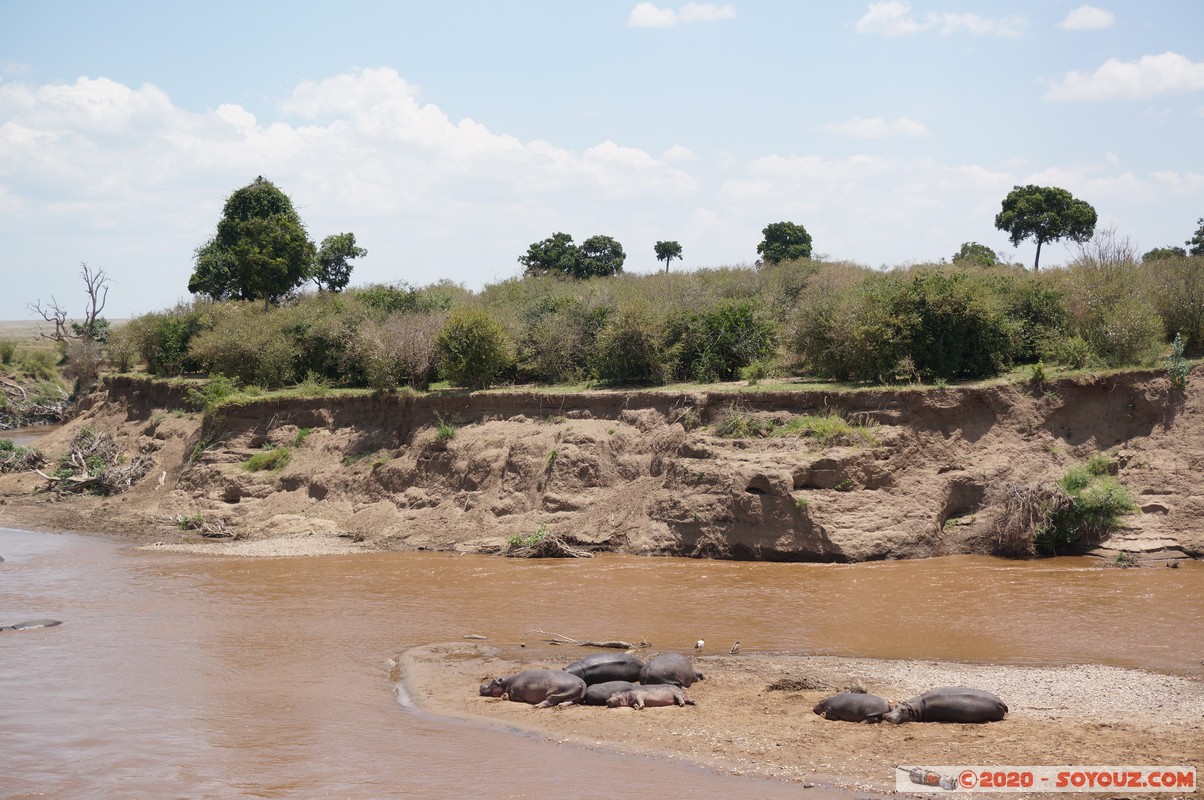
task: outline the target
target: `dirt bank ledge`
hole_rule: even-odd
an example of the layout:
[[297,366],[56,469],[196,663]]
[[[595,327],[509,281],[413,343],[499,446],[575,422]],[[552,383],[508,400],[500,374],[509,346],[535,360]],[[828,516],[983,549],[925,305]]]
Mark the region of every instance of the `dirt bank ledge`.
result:
[[[687,690],[697,706],[633,710],[577,706],[545,709],[478,695],[478,685],[489,677],[537,667],[559,668],[582,654],[575,652],[557,660],[519,660],[523,654],[472,643],[444,643],[407,651],[400,659],[405,687],[419,708],[435,714],[489,721],[577,745],[678,758],[727,773],[824,784],[849,789],[892,790],[896,765],[980,764],[985,765],[1199,765],[1202,758],[1200,726],[1204,713],[1204,684],[1195,679],[1101,666],[1039,668],[924,662],[761,655],[718,656],[695,659],[708,678]],[[984,725],[930,724],[854,724],[821,719],[810,711],[818,700],[855,682],[893,702],[940,685],[966,685],[996,691],[1010,706],[1006,720]],[[769,690],[771,684],[832,688]]]
[[[839,562],[993,552],[995,513],[987,489],[1003,482],[1050,483],[1097,452],[1109,452],[1141,507],[1106,547],[1153,560],[1204,556],[1204,494],[1197,476],[1204,461],[1204,399],[1194,388],[1204,372],[1197,366],[1184,393],[1172,391],[1164,373],[1152,371],[1066,379],[1044,384],[845,392],[592,392],[568,394],[525,392],[272,399],[223,409],[212,417],[184,411],[183,390],[176,385],[119,375],[82,403],[77,419],[37,444],[54,459],[81,425],[112,433],[128,455],[151,454],[156,467],[122,496],[62,499],[31,493],[45,482],[30,474],[0,476],[0,524],[121,534],[139,543],[186,544],[207,551],[270,555],[391,549],[496,552],[509,536],[530,534],[542,525],[597,550],[747,559]],[[854,437],[825,446],[806,438],[723,439],[710,426],[733,408],[743,413],[779,416],[834,413],[871,428],[872,442]],[[219,520],[239,536],[233,547],[217,546],[177,525],[183,515]],[[239,465],[266,446],[290,448],[292,459],[282,471],[249,473]],[[441,442],[434,433],[437,418],[455,425],[455,437]],[[247,542],[281,539],[281,548],[253,548]]]

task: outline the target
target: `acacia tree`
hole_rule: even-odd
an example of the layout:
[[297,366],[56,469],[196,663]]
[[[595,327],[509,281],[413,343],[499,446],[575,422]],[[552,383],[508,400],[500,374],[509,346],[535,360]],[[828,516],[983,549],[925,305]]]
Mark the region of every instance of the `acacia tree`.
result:
[[774,264],[783,261],[810,258],[812,250],[812,238],[803,226],[790,222],[784,221],[770,224],[762,231],[764,238],[757,248],[757,252],[767,264]]
[[357,246],[354,233],[342,233],[326,237],[318,249],[313,272],[311,277],[320,290],[329,290],[337,293],[348,285],[353,265],[347,263],[352,259],[365,257],[367,253],[366,249]]
[[1002,202],[1002,209],[995,219],[995,227],[1008,233],[1013,247],[1028,238],[1035,239],[1037,246],[1033,270],[1038,271],[1041,248],[1045,242],[1068,238],[1081,244],[1089,241],[1094,234],[1097,217],[1096,211],[1090,204],[1075,198],[1066,189],[1028,185],[1015,187]]
[[274,184],[259,175],[254,182],[233,192],[226,201],[215,235],[195,251],[195,268],[188,285],[189,291],[219,300],[233,298],[251,300],[262,298],[265,306],[296,288],[312,274],[316,252],[290,199]]
[[1192,256],[1197,256],[1204,255],[1204,217],[1198,219],[1198,223],[1199,227],[1194,234],[1193,237],[1185,242],[1188,248],[1188,254]]
[[675,258],[680,260],[682,257],[682,246],[676,241],[657,241],[654,247],[655,254],[658,261],[664,261],[666,274],[668,273],[671,260]]

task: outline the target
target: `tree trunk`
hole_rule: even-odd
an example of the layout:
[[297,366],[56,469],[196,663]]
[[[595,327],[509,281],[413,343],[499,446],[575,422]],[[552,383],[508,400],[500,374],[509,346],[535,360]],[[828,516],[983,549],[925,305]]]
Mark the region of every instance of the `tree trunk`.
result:
[[1036,254],[1034,262],[1034,272],[1039,271],[1039,259],[1042,245],[1042,241],[1039,237],[1037,240],[1037,247]]

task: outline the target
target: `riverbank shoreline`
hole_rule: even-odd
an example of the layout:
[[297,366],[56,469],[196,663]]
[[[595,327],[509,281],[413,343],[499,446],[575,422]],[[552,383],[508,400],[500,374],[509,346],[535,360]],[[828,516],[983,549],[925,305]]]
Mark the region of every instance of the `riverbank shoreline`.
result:
[[[406,688],[417,707],[431,714],[489,722],[577,746],[677,759],[723,773],[826,786],[853,792],[888,792],[894,789],[894,769],[901,765],[1087,765],[1102,764],[1199,765],[1199,722],[1204,716],[1204,680],[1096,665],[1038,667],[756,654],[707,656],[694,659],[707,678],[687,690],[697,705],[639,710],[576,706],[542,709],[478,695],[477,686],[489,677],[537,667],[558,668],[589,651],[568,653],[562,658],[524,658],[522,652],[481,643],[448,642],[408,650],[400,659]],[[941,724],[869,725],[825,720],[811,712],[818,700],[856,684],[895,703],[936,686],[965,685],[996,692],[1009,704],[1009,715],[1001,722],[978,725]],[[659,651],[639,651],[644,658]]]

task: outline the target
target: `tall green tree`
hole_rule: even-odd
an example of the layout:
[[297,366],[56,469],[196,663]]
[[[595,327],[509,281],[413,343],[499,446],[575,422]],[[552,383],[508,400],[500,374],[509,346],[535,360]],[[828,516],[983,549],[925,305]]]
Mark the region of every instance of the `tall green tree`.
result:
[[764,238],[757,248],[757,252],[767,264],[774,264],[784,261],[810,258],[812,251],[812,238],[803,226],[790,222],[784,221],[770,224],[762,231]]
[[1198,223],[1199,227],[1194,234],[1193,237],[1185,242],[1188,248],[1188,254],[1192,256],[1197,256],[1204,255],[1204,218],[1199,218]]
[[990,248],[977,242],[964,242],[957,253],[952,258],[953,264],[971,264],[981,266],[993,266],[999,262],[997,254]]
[[289,197],[271,182],[259,175],[254,182],[233,192],[226,202],[214,236],[196,250],[194,271],[188,285],[189,291],[219,300],[232,298],[250,300],[263,299],[265,306],[296,288],[310,276],[313,270],[316,251]]
[[347,286],[353,266],[348,262],[352,259],[365,257],[367,253],[366,249],[357,246],[354,233],[342,233],[326,237],[318,248],[314,271],[311,277],[321,290],[329,290],[337,293]]
[[676,241],[657,241],[654,247],[655,254],[658,261],[664,261],[666,274],[668,273],[671,260],[682,258],[682,245]]
[[524,267],[524,274],[529,275],[558,274],[573,275],[577,269],[578,251],[571,235],[561,232],[557,232],[547,239],[531,244],[526,253],[518,258],[518,262]]
[[620,243],[610,236],[597,235],[584,240],[579,248],[575,276],[579,278],[604,277],[621,273],[625,258],[625,253]]
[[995,219],[995,227],[1008,233],[1013,246],[1018,246],[1022,240],[1033,238],[1037,245],[1033,270],[1038,271],[1042,244],[1066,238],[1081,244],[1089,241],[1094,234],[1098,214],[1091,205],[1074,197],[1069,191],[1056,187],[1027,186],[1015,186],[1002,203],[1002,209]]

